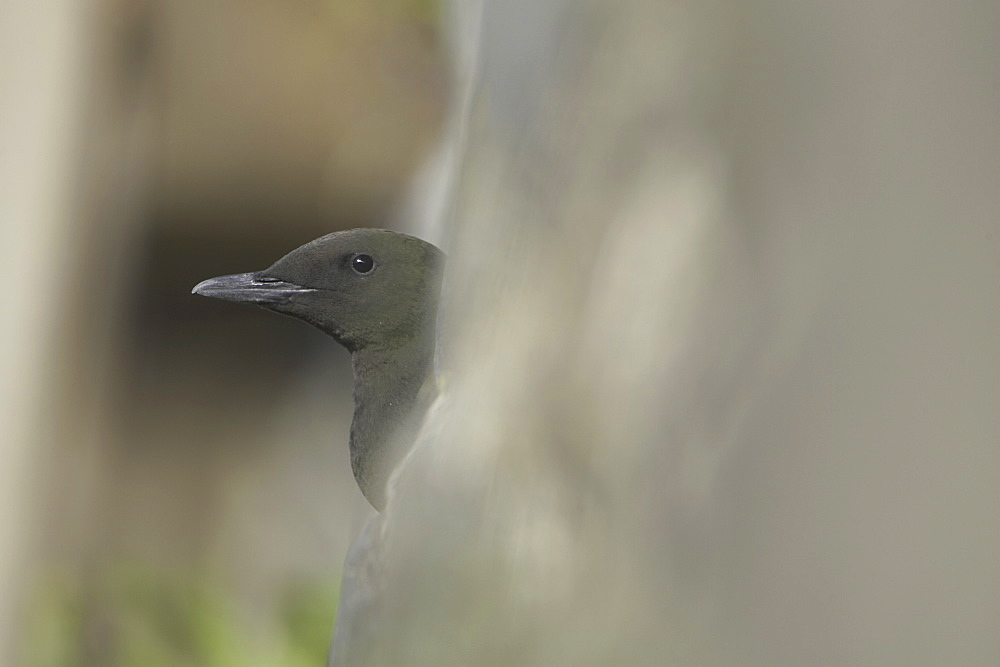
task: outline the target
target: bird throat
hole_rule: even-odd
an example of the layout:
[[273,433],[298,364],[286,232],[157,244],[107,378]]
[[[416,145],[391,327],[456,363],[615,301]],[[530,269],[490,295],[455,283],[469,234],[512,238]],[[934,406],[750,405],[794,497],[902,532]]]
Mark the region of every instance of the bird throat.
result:
[[351,353],[354,376],[354,410],[350,434],[350,449],[352,469],[362,493],[379,512],[385,508],[387,482],[393,471],[412,446],[427,408],[436,395],[433,379],[434,367],[434,338],[416,338],[391,348],[364,348]]

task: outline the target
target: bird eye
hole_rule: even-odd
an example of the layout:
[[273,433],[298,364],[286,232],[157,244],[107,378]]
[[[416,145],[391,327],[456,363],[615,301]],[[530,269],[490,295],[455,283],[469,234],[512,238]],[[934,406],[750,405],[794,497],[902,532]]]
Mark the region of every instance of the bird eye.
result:
[[351,260],[351,265],[355,272],[362,274],[366,274],[371,272],[375,265],[374,259],[370,255],[364,254],[357,254]]

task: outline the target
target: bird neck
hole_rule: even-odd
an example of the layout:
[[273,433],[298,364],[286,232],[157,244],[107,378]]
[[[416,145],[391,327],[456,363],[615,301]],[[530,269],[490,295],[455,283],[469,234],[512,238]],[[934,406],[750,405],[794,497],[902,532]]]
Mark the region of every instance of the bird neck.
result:
[[375,508],[382,511],[385,500],[385,487],[390,475],[412,444],[426,409],[435,396],[433,379],[434,347],[433,336],[424,339],[416,338],[392,347],[369,347],[352,352],[354,378],[354,409],[350,437],[350,446],[352,469],[362,492]]

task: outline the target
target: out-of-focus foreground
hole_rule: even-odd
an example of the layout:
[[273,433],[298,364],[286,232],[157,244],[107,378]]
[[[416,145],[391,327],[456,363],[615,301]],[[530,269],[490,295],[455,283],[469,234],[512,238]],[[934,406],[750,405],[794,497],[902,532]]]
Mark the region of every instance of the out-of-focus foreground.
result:
[[997,664],[1000,660],[1000,267],[1000,70],[1000,5],[968,2],[611,2],[487,0],[455,24],[476,26],[457,50],[472,75],[455,107],[458,159],[440,239],[450,254],[445,340],[448,397],[431,417],[423,443],[401,476],[375,550],[386,572],[379,584],[383,603],[366,610],[368,641],[354,651],[361,664],[663,665]]
[[413,171],[438,134],[447,88],[434,3],[395,0],[346,2],[61,0],[37,3],[14,0],[0,14],[0,222],[4,273],[18,278],[6,290],[0,423],[0,664],[317,664],[324,659],[334,618],[339,571],[351,532],[352,515],[366,508],[350,473],[347,446],[351,377],[347,354],[317,331],[262,311],[192,297],[191,286],[208,275],[264,268],[294,247],[330,231],[355,226],[391,226]]
[[[469,0],[447,11],[453,100],[407,223],[448,252],[443,343],[447,393],[400,478],[379,533],[378,605],[359,627],[352,656],[374,664],[997,664],[1000,660],[1000,415],[1000,256],[999,7],[975,2],[590,2],[586,0]],[[347,358],[320,335],[263,313],[190,298],[186,291],[201,277],[263,267],[285,250],[335,227],[385,222],[385,199],[402,188],[437,128],[444,94],[429,5],[415,2],[241,3],[239,20],[217,3],[24,4],[4,19],[2,166],[6,294],[0,482],[0,572],[4,650],[43,664],[168,661],[220,664],[315,662],[326,637],[352,506],[364,508],[345,464]]]

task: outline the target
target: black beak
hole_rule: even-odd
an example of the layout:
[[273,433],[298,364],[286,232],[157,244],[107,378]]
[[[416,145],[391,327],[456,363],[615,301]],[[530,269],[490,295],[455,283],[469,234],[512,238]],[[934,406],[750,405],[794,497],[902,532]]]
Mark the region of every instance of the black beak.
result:
[[258,272],[222,276],[204,280],[193,288],[192,293],[208,297],[237,302],[245,302],[266,305],[287,303],[293,295],[316,291],[316,290],[262,275]]

